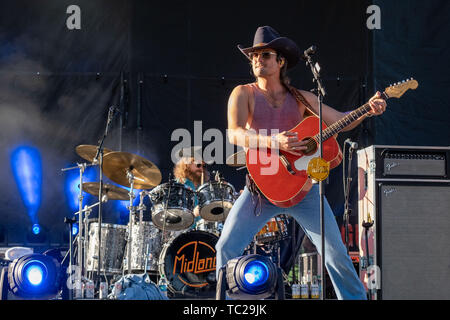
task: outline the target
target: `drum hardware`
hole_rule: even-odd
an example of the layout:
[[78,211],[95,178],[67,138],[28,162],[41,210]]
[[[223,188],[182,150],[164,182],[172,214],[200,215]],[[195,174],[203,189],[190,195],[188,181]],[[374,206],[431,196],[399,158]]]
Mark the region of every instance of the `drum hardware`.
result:
[[[108,115],[105,130],[103,135],[100,141],[98,146],[97,151],[92,161],[92,163],[98,162],[100,170],[99,171],[99,193],[98,197],[100,200],[98,203],[98,254],[99,260],[98,258],[97,278],[96,287],[100,288],[101,266],[102,262],[101,255],[101,247],[102,242],[101,239],[102,213],[103,191],[103,169],[105,152],[104,147],[104,142],[107,136],[113,120],[115,115],[117,114],[116,109],[113,105],[109,108]],[[106,154],[107,155],[112,153],[108,148]]]
[[169,242],[165,243],[159,258],[159,271],[160,275],[164,275],[168,282],[168,290],[174,294],[180,294],[184,296],[191,297],[208,296],[213,297],[215,293],[215,280],[213,276],[216,270],[216,255],[215,246],[218,240],[217,236],[208,232],[194,230],[185,232],[173,237]]
[[179,183],[172,179],[169,179],[169,182],[160,185],[153,189],[149,194],[152,205],[151,211],[152,215],[152,221],[154,225],[165,233],[166,231],[178,231],[188,229],[194,222],[194,216],[193,212],[195,199],[195,192],[191,189],[183,184]]
[[242,150],[240,151],[235,153],[228,157],[225,162],[228,166],[234,167],[238,167],[237,168],[236,170],[240,170],[246,168],[246,154],[244,150]]
[[219,171],[216,171],[214,181],[209,181],[199,187],[197,191],[199,212],[202,218],[208,221],[217,221],[224,222],[235,201],[235,188],[224,180]]
[[[92,163],[92,165],[97,165],[98,162],[96,158],[98,147],[99,146],[91,145],[80,145],[75,148],[76,153],[81,157],[86,160]],[[107,148],[103,148],[104,155],[110,152],[112,152],[112,150]]]
[[[102,265],[100,271],[106,276],[106,274],[118,274],[122,272],[122,266],[126,243],[126,237],[127,227],[128,226],[104,223],[100,227],[102,234],[101,238],[102,242],[101,243],[97,242],[98,236],[95,232],[98,232],[98,222],[94,222],[90,224],[89,233],[89,243],[86,269],[90,272],[98,272],[98,265]],[[101,254],[98,254],[98,250],[99,246]]]
[[270,219],[262,229],[256,234],[254,239],[256,245],[262,245],[266,243],[273,243],[281,241],[288,237],[288,233],[287,226],[288,228],[287,218],[283,215],[279,215],[275,217]]
[[[77,278],[80,279],[83,273],[85,260],[83,258],[85,246],[84,248],[83,243],[84,239],[83,220],[83,198],[84,200],[83,191],[83,176],[86,168],[90,166],[95,166],[98,164],[90,163],[92,164],[84,163],[77,163],[77,166],[66,168],[61,169],[62,172],[69,171],[69,170],[78,169],[80,174],[79,177],[79,189],[80,189],[78,197],[79,207],[79,211],[75,214],[79,213],[78,219],[78,223],[79,227],[77,236],[75,237],[74,241],[77,241],[77,266],[78,264],[77,273]],[[84,158],[91,159],[94,148],[94,146],[86,145],[81,145],[76,148],[77,153]],[[73,267],[73,259],[70,259],[69,264],[69,270],[71,271]],[[71,243],[69,247],[73,247]],[[69,293],[72,295],[72,292]]]
[[130,187],[130,181],[128,176],[128,172],[132,174],[134,178],[134,189],[150,189],[159,185],[161,181],[161,173],[157,166],[150,161],[138,155],[126,152],[111,152],[106,154],[104,160],[104,167],[103,169],[106,176],[113,181],[123,186]]
[[132,230],[134,221],[135,207],[133,206],[133,202],[135,198],[134,191],[134,176],[131,170],[127,170],[127,177],[129,182],[130,188],[129,197],[130,201],[129,208],[129,216],[128,235],[127,250],[128,256],[127,260],[128,270],[128,274],[131,274],[131,252],[132,234]]
[[[110,184],[103,184],[103,198],[105,198],[111,200],[128,200],[129,198],[127,190],[124,189]],[[86,192],[95,196],[98,196],[99,192],[100,184],[97,182],[85,182],[87,183],[83,183],[83,189]]]
[[127,259],[128,273],[131,273],[131,254],[132,232],[134,221],[134,215],[136,212],[136,207],[132,205],[135,198],[134,189],[148,189],[157,186],[161,180],[161,174],[157,166],[148,160],[138,155],[126,152],[109,152],[105,157],[103,170],[108,178],[117,183],[124,186],[130,187],[129,196],[130,203],[128,208],[129,210],[129,217],[127,255]]

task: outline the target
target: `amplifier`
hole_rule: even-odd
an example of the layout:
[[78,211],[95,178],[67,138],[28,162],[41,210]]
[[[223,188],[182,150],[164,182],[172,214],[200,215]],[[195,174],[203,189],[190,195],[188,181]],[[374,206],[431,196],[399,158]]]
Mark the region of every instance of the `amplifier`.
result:
[[363,165],[369,167],[376,179],[432,179],[445,180],[449,179],[450,157],[450,147],[424,147],[402,146],[392,146],[374,145],[362,150],[357,151],[365,154],[364,156],[369,163]]
[[450,256],[448,246],[450,242],[450,184],[449,173],[450,147],[379,146],[375,145],[358,151],[358,216],[360,259],[360,277],[373,299],[448,299],[450,294]]

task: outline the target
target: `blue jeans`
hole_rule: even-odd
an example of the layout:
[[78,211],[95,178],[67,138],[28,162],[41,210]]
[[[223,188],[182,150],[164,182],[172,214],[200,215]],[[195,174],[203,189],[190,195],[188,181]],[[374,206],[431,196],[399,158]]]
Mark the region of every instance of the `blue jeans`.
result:
[[[310,191],[300,203],[290,208],[281,208],[271,204],[267,199],[262,199],[260,215],[255,215],[254,211],[255,207],[250,191],[245,187],[241,196],[237,199],[226,220],[220,237],[216,245],[217,255],[217,263],[216,276],[221,267],[225,265],[227,261],[243,254],[244,250],[252,240],[255,234],[262,229],[268,220],[276,215],[283,214],[289,215],[296,219],[318,251],[321,255],[320,208],[319,185],[314,185]],[[366,299],[365,288],[359,279],[352,262],[342,241],[341,235],[331,208],[324,197],[325,245],[325,265],[336,292],[338,299]]]

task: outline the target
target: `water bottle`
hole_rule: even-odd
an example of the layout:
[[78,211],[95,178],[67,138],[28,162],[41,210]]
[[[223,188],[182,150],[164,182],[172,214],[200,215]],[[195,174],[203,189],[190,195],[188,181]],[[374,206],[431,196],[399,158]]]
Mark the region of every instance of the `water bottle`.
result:
[[161,275],[160,280],[159,278],[158,286],[161,292],[164,297],[167,297],[167,281],[164,275]]

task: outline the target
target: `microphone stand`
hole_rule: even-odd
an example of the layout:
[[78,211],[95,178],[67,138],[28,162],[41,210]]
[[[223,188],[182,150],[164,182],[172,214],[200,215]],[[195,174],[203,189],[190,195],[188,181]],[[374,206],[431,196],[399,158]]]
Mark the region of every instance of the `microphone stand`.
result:
[[[326,94],[325,88],[322,84],[320,76],[320,67],[318,63],[313,63],[311,56],[314,52],[306,52],[309,50],[306,50],[303,57],[306,61],[306,65],[310,66],[313,76],[313,82],[315,82],[318,88],[314,89],[318,97],[319,115],[319,144],[320,158],[323,159],[323,140],[322,117],[322,112],[323,98]],[[326,295],[325,292],[326,289],[324,276],[325,264],[325,234],[324,211],[324,197],[323,182],[321,179],[319,182],[320,206],[320,218],[321,240],[321,268],[320,272],[321,282],[321,300],[324,300]]]
[[103,163],[104,149],[103,145],[105,140],[107,136],[112,123],[114,117],[116,108],[112,105],[109,109],[107,122],[104,134],[97,148],[97,153],[93,160],[94,163],[97,162],[99,163],[99,194],[98,217],[98,253],[97,251],[98,259],[98,265],[97,272],[96,287],[99,287],[99,284],[101,276],[101,241],[102,209],[103,189]]
[[[352,144],[350,144],[349,151],[349,156],[348,160],[349,160],[347,171],[347,176],[344,180],[344,195],[345,201],[344,206],[345,206],[344,210],[344,214],[343,218],[344,222],[345,238],[345,243],[347,251],[348,254],[349,252],[349,217],[351,214],[351,210],[349,207],[349,202],[350,184],[352,180],[351,175],[351,168],[352,156],[354,148],[353,148]],[[345,160],[344,158],[343,169],[343,173],[345,176]],[[348,141],[344,142],[344,154],[345,152],[345,145]]]

